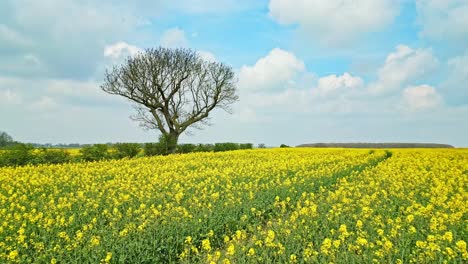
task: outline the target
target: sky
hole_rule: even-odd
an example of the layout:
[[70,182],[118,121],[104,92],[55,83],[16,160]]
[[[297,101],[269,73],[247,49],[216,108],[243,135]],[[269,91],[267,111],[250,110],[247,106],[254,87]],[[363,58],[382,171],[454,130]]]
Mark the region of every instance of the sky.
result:
[[321,142],[423,142],[444,143],[462,147],[468,147],[468,0],[157,0],[1,0],[0,8],[0,131],[6,131],[17,141],[43,143],[151,142],[157,140],[159,132],[146,131],[129,118],[134,112],[132,103],[101,91],[105,70],[146,49],[161,46],[171,48],[183,47],[197,50],[200,56],[207,60],[222,62],[232,67],[236,73],[239,101],[233,105],[231,114],[219,109],[211,113],[210,125],[200,130],[191,130],[179,139],[183,143],[246,142],[271,146]]

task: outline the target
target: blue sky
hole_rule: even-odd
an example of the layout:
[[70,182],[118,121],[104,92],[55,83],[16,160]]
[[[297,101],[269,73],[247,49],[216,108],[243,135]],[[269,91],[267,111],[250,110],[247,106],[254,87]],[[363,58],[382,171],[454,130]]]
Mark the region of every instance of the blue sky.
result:
[[103,93],[99,87],[103,79],[105,69],[146,48],[161,46],[173,48],[182,47],[196,49],[202,57],[231,65],[237,74],[240,101],[233,105],[233,113],[213,112],[210,126],[181,137],[181,142],[249,142],[271,145],[322,142],[432,142],[468,146],[468,19],[468,1],[462,0],[182,0],[142,0],[138,1],[108,0],[5,0],[0,3],[0,130],[7,132],[19,141],[51,143],[144,142],[157,140],[157,131],[145,131],[128,118],[134,110],[128,101]]

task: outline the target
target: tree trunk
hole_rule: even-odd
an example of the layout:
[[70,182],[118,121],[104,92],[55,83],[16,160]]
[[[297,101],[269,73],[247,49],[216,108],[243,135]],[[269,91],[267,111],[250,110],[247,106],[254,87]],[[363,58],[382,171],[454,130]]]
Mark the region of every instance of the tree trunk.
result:
[[171,132],[166,135],[167,152],[168,154],[172,154],[176,152],[177,145],[178,141],[179,134],[175,132]]

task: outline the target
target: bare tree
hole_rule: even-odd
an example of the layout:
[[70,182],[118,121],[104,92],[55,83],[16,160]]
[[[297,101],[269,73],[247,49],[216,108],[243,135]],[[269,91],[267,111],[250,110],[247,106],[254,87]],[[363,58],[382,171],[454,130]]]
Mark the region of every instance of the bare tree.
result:
[[173,153],[176,148],[179,136],[190,127],[200,128],[207,123],[211,111],[217,108],[223,109],[229,112],[229,106],[237,100],[235,80],[235,75],[231,67],[221,63],[203,60],[195,51],[188,49],[169,49],[160,47],[156,49],[148,49],[134,57],[130,57],[121,66],[115,66],[111,71],[106,71],[104,84],[100,88],[107,93],[122,96],[134,103],[136,114],[131,118],[140,122],[141,126],[147,129],[158,129],[168,142],[168,152]]

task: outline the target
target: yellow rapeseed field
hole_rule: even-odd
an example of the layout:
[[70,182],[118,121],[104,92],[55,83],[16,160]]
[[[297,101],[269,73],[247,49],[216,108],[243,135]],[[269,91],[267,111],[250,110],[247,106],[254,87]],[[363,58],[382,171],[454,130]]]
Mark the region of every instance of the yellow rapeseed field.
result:
[[389,150],[311,149],[266,149],[213,153],[202,153],[88,163],[0,168],[0,263],[306,263],[467,263],[468,211],[468,150]]

